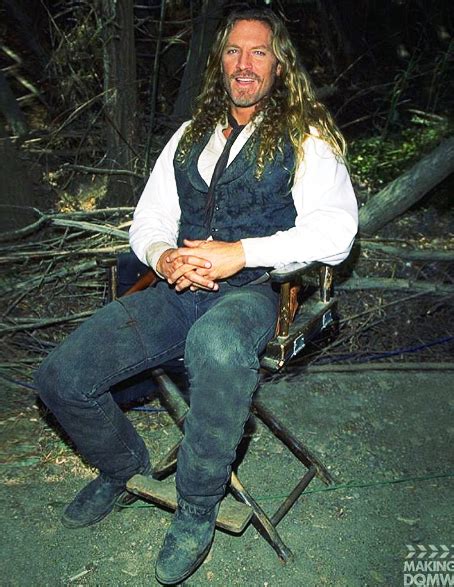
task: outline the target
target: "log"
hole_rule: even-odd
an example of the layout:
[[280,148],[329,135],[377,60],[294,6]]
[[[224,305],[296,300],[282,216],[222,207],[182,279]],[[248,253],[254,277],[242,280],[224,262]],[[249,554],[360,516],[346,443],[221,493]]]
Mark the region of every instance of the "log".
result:
[[442,248],[427,247],[423,248],[417,248],[413,246],[397,246],[359,239],[354,246],[359,248],[362,254],[368,251],[377,251],[384,254],[412,261],[450,261],[454,260],[454,249],[449,249],[446,245]]
[[397,291],[410,291],[440,295],[454,295],[454,284],[448,284],[418,280],[372,277],[368,278],[356,277],[352,277],[343,282],[336,283],[336,290],[368,290],[377,289],[381,290],[385,289]]
[[454,136],[451,136],[407,171],[389,184],[382,190],[372,197],[360,211],[359,217],[360,229],[361,234],[372,234],[401,214],[418,201],[434,187],[442,181],[450,174],[454,172]]
[[412,370],[423,371],[454,371],[454,363],[430,362],[416,362],[412,363],[394,362],[367,362],[369,363],[349,364],[344,364],[310,365],[305,369],[305,373],[310,374],[326,373],[349,372],[374,371],[408,371]]

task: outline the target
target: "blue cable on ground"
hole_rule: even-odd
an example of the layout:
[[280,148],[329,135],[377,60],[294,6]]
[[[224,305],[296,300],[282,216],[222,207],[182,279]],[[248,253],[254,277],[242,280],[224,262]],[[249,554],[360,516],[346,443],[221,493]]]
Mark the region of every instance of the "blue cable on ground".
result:
[[331,358],[329,357],[323,358],[314,361],[314,364],[333,363],[341,361],[354,359],[358,363],[367,362],[371,360],[385,358],[402,354],[412,353],[441,344],[445,344],[454,340],[454,336],[446,336],[430,342],[410,347],[401,348],[391,351],[385,351],[367,354],[353,353],[346,354]]

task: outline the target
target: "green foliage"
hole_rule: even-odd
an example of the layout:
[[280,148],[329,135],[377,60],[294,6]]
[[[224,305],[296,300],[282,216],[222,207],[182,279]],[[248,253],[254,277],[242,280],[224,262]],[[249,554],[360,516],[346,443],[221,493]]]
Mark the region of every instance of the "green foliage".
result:
[[405,171],[425,154],[435,147],[442,138],[452,132],[446,119],[420,112],[414,111],[409,124],[397,134],[383,136],[383,134],[361,138],[351,141],[349,145],[349,160],[351,173],[354,180],[360,187],[370,192],[376,192]]

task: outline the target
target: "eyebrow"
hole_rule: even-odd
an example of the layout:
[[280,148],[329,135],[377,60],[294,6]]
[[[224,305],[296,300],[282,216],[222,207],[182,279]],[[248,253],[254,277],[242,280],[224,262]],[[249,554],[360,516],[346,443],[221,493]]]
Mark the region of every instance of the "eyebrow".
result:
[[[251,50],[262,49],[271,50],[271,47],[268,45],[260,45],[258,46],[252,47]],[[227,42],[226,47],[233,48],[240,48],[239,46],[233,43],[228,43]]]

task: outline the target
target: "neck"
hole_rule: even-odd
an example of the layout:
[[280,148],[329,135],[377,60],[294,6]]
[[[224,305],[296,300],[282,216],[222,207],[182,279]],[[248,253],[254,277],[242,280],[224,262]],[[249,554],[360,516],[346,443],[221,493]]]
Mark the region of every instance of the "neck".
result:
[[234,105],[231,105],[231,113],[239,125],[245,125],[249,123],[253,116],[255,112],[255,105],[250,107],[238,107]]

